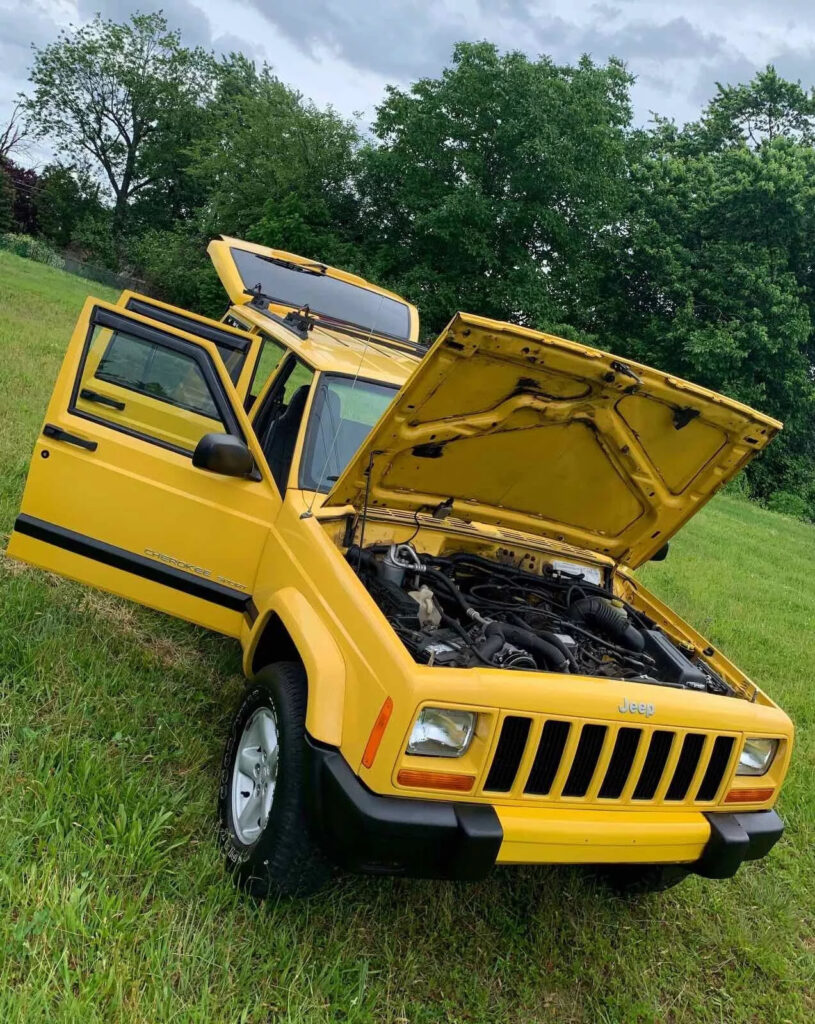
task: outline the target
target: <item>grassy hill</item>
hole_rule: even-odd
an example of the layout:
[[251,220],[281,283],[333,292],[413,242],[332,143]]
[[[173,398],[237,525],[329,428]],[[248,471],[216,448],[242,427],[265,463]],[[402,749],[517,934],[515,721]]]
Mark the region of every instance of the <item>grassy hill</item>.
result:
[[[0,558],[0,1022],[325,1022],[415,1024],[505,1022],[805,1022],[815,1018],[815,529],[733,499],[719,498],[677,537],[668,561],[647,567],[647,582],[754,677],[796,720],[799,742],[780,808],[789,828],[771,857],[718,884],[694,877],[672,892],[626,904],[577,869],[499,870],[477,885],[349,878],[307,903],[251,904],[235,892],[221,869],[215,842],[216,780],[223,737],[242,684],[235,643]],[[0,536],[12,529],[31,449],[75,317],[88,290],[109,299],[109,291],[0,251]]]

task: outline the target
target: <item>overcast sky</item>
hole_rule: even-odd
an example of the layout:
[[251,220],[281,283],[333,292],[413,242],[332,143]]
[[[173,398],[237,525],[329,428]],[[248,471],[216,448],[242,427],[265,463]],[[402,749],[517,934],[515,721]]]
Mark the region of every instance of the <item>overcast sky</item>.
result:
[[[134,10],[162,10],[187,42],[220,51],[238,50],[273,65],[279,77],[321,105],[332,104],[345,115],[360,113],[367,123],[388,82],[406,85],[419,77],[438,74],[457,40],[489,39],[504,49],[520,49],[532,56],[545,52],[561,62],[572,62],[586,52],[599,62],[611,55],[624,59],[637,79],[633,94],[637,121],[646,122],[652,109],[683,122],[695,116],[701,104],[712,94],[716,82],[746,81],[756,69],[772,61],[785,76],[815,85],[815,4],[810,0],[543,0],[157,0],[0,0],[0,124],[6,120],[16,93],[25,88],[32,43],[41,45],[55,38],[60,27],[89,20],[96,11],[120,21]],[[43,153],[32,152],[28,162],[41,161]]]

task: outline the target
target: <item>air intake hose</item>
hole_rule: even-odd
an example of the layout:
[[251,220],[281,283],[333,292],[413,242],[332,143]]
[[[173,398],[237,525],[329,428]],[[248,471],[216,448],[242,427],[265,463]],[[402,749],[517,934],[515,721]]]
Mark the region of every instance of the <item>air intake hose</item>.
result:
[[644,651],[645,641],[641,631],[631,624],[624,609],[617,607],[602,597],[587,597],[574,602],[569,609],[570,616],[577,622],[582,622],[595,628],[631,651],[640,652]]
[[[485,650],[492,653],[497,641],[507,642],[525,650],[532,655],[539,668],[552,671],[568,671],[569,659],[557,646],[539,637],[531,631],[508,623],[493,621],[485,628],[484,634],[486,639],[479,653]],[[495,652],[500,651],[500,645]]]

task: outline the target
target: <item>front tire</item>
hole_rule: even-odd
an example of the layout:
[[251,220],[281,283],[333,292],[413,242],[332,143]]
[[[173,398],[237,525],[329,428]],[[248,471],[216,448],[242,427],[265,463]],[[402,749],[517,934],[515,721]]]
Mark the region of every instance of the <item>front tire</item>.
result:
[[228,868],[238,886],[257,898],[273,895],[307,895],[322,887],[331,875],[327,863],[312,834],[306,811],[306,776],[305,716],[307,692],[305,672],[298,663],[278,663],[262,669],[252,681],[233,720],[223,759],[219,794],[220,842]]

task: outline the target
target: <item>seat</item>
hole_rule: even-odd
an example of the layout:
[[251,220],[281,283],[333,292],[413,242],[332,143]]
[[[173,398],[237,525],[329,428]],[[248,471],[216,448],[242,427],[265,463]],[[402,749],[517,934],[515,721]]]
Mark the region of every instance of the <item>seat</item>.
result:
[[310,385],[302,385],[293,395],[286,409],[272,425],[264,447],[264,453],[273,476],[281,492],[285,491],[300,425],[310,389]]

